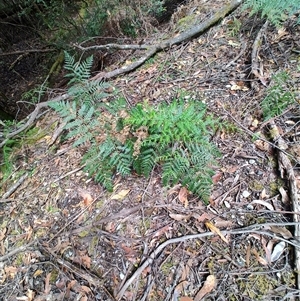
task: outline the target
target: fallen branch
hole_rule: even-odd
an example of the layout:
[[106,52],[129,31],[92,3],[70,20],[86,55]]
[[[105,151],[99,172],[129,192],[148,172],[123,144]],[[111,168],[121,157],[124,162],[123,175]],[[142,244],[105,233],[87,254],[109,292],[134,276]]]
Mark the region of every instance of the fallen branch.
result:
[[[299,214],[300,210],[300,195],[298,191],[297,186],[296,180],[293,168],[289,158],[284,151],[288,148],[287,144],[281,136],[280,137],[279,131],[273,119],[270,123],[270,133],[273,140],[278,146],[278,159],[280,175],[282,179],[287,178],[288,182],[289,194],[290,199],[292,203],[293,211]],[[300,278],[299,274],[300,270],[300,252],[299,248],[295,248],[294,253],[295,251],[295,265],[296,269],[295,273],[297,278],[297,289],[300,289]],[[300,239],[300,217],[298,214],[294,214],[293,219],[295,223],[294,233],[294,237],[299,243]]]
[[[254,76],[257,77],[264,86],[267,86],[266,80],[263,78],[262,74],[258,73],[260,72],[259,62],[258,57],[259,57],[258,53],[259,53],[260,46],[262,43],[262,37],[266,30],[268,25],[268,21],[267,20],[258,33],[254,42],[252,51],[251,56],[251,71]],[[250,84],[253,85],[253,82]]]
[[73,46],[83,51],[96,50],[108,50],[112,49],[121,50],[145,50],[150,48],[151,46],[152,45],[138,44],[128,44],[120,45],[122,44],[110,43],[112,44],[99,45],[95,45],[87,47],[83,47],[83,46],[77,44],[73,44]]
[[0,53],[0,56],[18,55],[21,54],[38,53],[52,52],[57,51],[56,49],[55,49],[50,48],[48,49],[35,49],[23,50],[10,52]]
[[17,189],[20,185],[24,182],[28,175],[26,172],[25,174],[21,176],[18,180],[7,192],[3,194],[2,199],[6,199],[10,197]]
[[[148,45],[136,45],[133,47],[145,47],[143,48],[134,48],[137,49],[148,49],[145,55],[133,63],[114,70],[109,72],[102,72],[90,79],[93,80],[100,80],[105,79],[112,78],[121,74],[129,73],[139,67],[150,58],[158,52],[166,49],[183,42],[186,42],[198,36],[202,33],[208,29],[213,25],[222,19],[228,14],[237,8],[242,2],[242,0],[233,0],[230,4],[226,5],[208,19],[198,25],[194,26],[177,36],[166,40],[159,43],[155,45],[148,47]],[[115,46],[117,44],[110,44]],[[123,47],[125,45],[119,45]],[[132,47],[127,49],[133,49]]]
[[[150,265],[151,265],[156,257],[169,245],[187,241],[193,239],[199,239],[216,235],[215,233],[211,232],[202,233],[198,234],[188,235],[170,239],[159,245],[148,257],[141,265],[133,274],[124,284],[120,289],[116,296],[116,300],[121,300],[128,287],[132,284],[135,279],[140,276],[143,271]],[[261,231],[266,226],[276,225],[285,226],[292,225],[296,226],[296,223],[267,223],[265,224],[260,224],[238,229],[236,229],[220,232],[224,235],[230,235],[250,233],[256,233],[260,235],[265,235],[270,236],[273,238],[275,237],[274,233],[266,231]],[[276,238],[287,243],[299,248],[300,246],[290,241],[276,235]]]
[[5,139],[0,143],[0,148],[4,146],[10,138],[11,138],[17,135],[23,131],[29,128],[35,121],[38,117],[38,115],[41,109],[48,106],[50,104],[49,103],[58,101],[63,100],[65,100],[70,97],[69,96],[68,94],[65,94],[58,96],[48,101],[37,104],[34,111],[26,118],[28,118],[27,122],[14,131],[9,133],[6,136],[5,134],[0,132],[0,137],[4,137],[5,135]]
[[[191,28],[177,36],[161,42],[153,46],[145,45],[127,45],[109,44],[101,46],[93,46],[86,48],[78,45],[74,45],[81,50],[94,49],[106,49],[110,48],[121,49],[148,49],[145,55],[133,63],[114,70],[109,72],[102,72],[91,78],[90,80],[94,80],[98,81],[115,77],[122,74],[131,72],[139,67],[158,52],[184,42],[186,42],[198,36],[238,7],[242,2],[244,0],[233,0],[230,4],[226,5],[204,22]],[[4,146],[10,138],[11,138],[30,127],[36,120],[41,109],[48,106],[50,102],[65,100],[70,96],[66,93],[51,100],[37,104],[34,111],[28,116],[27,122],[16,130],[6,135],[4,140],[0,144],[0,148]],[[36,51],[37,49],[27,50],[27,53]],[[4,137],[4,133],[0,133],[0,137]]]
[[21,246],[11,251],[3,256],[0,257],[0,262],[3,262],[7,260],[11,257],[22,252],[22,253],[29,249],[29,247],[31,247],[36,241],[34,240],[32,241],[26,245]]

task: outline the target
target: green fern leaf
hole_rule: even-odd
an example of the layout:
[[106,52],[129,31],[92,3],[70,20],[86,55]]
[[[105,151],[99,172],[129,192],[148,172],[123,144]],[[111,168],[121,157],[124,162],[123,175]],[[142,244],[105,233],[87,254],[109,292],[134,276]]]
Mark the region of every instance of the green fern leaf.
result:
[[151,172],[154,167],[156,163],[157,154],[153,148],[148,148],[142,147],[140,153],[133,163],[133,167],[136,172],[141,175],[142,174],[147,177],[149,177]]

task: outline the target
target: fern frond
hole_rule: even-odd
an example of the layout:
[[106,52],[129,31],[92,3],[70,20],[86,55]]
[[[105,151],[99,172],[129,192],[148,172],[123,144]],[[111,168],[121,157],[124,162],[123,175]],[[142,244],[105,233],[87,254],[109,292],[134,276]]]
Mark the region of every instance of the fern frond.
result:
[[73,68],[75,61],[74,57],[70,55],[67,51],[64,51],[65,63],[64,68],[71,71],[73,70]]
[[157,154],[154,149],[155,148],[148,148],[142,147],[140,151],[140,153],[137,158],[134,159],[133,163],[133,167],[135,171],[139,174],[144,176],[149,177],[150,174],[156,163],[157,158]]
[[291,79],[289,75],[285,72],[280,72],[272,77],[273,84],[268,88],[267,92],[267,96],[262,100],[261,106],[263,111],[264,119],[267,120],[273,117],[278,116],[291,104],[295,103],[295,94],[292,90],[291,84],[289,87],[289,82]]
[[[292,15],[299,11],[300,7],[300,2],[297,0],[288,0],[284,1],[280,0],[246,0],[244,3],[244,9],[251,8],[251,15],[256,14],[254,13],[261,12],[261,17],[266,17],[270,22],[276,26],[280,26],[283,21],[287,19],[287,17]],[[298,24],[300,20],[300,16],[298,22]]]
[[175,184],[176,184],[181,181],[183,176],[188,172],[190,165],[188,158],[186,158],[184,151],[180,150],[176,150],[172,155],[168,157],[163,165],[162,180],[164,185]]
[[93,62],[93,56],[91,56],[87,57],[84,61],[80,61],[76,62],[75,61],[74,57],[73,57],[65,51],[64,53],[65,55],[65,63],[64,68],[72,72],[65,75],[65,77],[70,77],[71,79],[69,83],[69,84],[78,83],[88,80],[90,76],[90,72]]
[[119,172],[122,176],[126,176],[130,174],[131,172],[133,154],[132,156],[133,151],[132,144],[131,146],[129,142],[123,146],[118,146],[111,155],[111,158],[109,162],[110,165],[115,167],[117,172]]

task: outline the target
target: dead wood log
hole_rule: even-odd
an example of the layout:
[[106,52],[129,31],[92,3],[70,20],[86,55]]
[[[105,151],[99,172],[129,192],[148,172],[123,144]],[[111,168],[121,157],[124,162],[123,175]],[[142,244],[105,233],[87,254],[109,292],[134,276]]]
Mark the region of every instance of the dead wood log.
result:
[[[300,195],[297,188],[297,185],[293,167],[289,158],[286,154],[285,151],[288,147],[284,139],[280,136],[279,131],[273,119],[270,123],[270,131],[271,137],[278,147],[278,160],[280,176],[284,179],[287,178],[289,191],[289,197],[292,203],[293,211],[296,213],[300,213]],[[295,258],[295,266],[296,270],[295,272],[297,279],[296,285],[298,290],[300,287],[300,275],[299,277],[300,269],[300,250],[299,246],[294,248]],[[293,214],[293,219],[295,223],[294,233],[294,237],[297,242],[300,243],[300,218],[299,214]]]
[[[267,86],[266,80],[263,77],[261,69],[259,65],[259,58],[258,53],[259,55],[260,46],[262,43],[262,37],[266,30],[268,25],[268,21],[265,22],[265,23],[259,31],[254,41],[251,56],[251,71],[254,76],[257,77],[264,86]],[[253,85],[253,81],[251,84],[252,88],[254,88]]]
[[[145,55],[133,63],[114,70],[109,72],[102,72],[91,78],[90,80],[94,80],[99,81],[106,79],[112,78],[123,74],[131,72],[139,67],[158,52],[164,50],[180,43],[187,42],[193,38],[195,38],[215,24],[237,8],[244,0],[234,0],[228,4],[223,7],[209,18],[198,25],[194,26],[177,36],[166,40],[152,46],[145,45],[131,46],[133,50],[135,46],[139,49],[148,49]],[[27,122],[16,130],[8,134],[4,140],[0,142],[0,148],[4,146],[8,139],[13,137],[31,126],[35,121],[38,117],[41,109],[48,106],[49,102],[57,101],[61,100],[65,100],[69,98],[69,94],[65,94],[48,101],[37,104],[35,109],[28,117]],[[111,44],[112,47],[117,48],[116,44]],[[4,136],[4,134],[0,132],[0,138]],[[125,47],[123,48],[129,49],[131,48]],[[121,49],[123,47],[118,47]]]
[[[119,49],[148,49],[144,56],[143,56],[133,63],[115,70],[108,72],[103,72],[99,73],[90,80],[99,80],[112,78],[118,76],[122,74],[128,73],[138,68],[150,58],[156,54],[156,53],[181,43],[190,41],[193,37],[194,38],[198,36],[222,19],[227,15],[236,9],[244,0],[234,0],[228,4],[223,7],[208,19],[197,25],[172,38],[166,40],[149,47],[146,45],[136,45],[132,48],[119,47]],[[117,44],[112,44],[115,49]]]

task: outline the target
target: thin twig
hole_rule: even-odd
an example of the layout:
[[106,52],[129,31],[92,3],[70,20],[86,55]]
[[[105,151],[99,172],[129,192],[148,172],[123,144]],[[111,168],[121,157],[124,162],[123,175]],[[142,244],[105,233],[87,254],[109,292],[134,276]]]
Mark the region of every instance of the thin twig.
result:
[[84,165],[71,171],[61,176],[53,181],[53,183],[57,182],[67,177],[68,176],[69,176],[81,170],[86,166]]
[[0,257],[0,262],[3,262],[7,260],[11,257],[19,253],[26,251],[29,247],[35,243],[35,240],[33,240],[33,241],[26,245],[24,245],[15,249],[11,251],[5,255]]
[[10,52],[0,53],[0,56],[8,56],[20,54],[37,53],[53,52],[58,50],[54,49],[48,48],[50,49],[32,49],[16,51]]
[[[11,138],[17,135],[31,126],[40,115],[39,114],[40,110],[45,107],[47,107],[50,103],[55,102],[62,100],[65,100],[70,97],[69,96],[68,94],[65,94],[58,96],[48,101],[37,104],[34,111],[28,116],[29,118],[26,123],[21,126],[16,130],[6,135],[6,139],[0,143],[0,148],[4,146],[10,138]],[[0,137],[3,136],[4,136],[4,134],[0,132]]]
[[[163,251],[168,245],[183,242],[194,239],[200,239],[206,237],[214,236],[216,233],[210,232],[203,233],[190,235],[188,235],[170,239],[166,241],[157,247],[142,264],[128,280],[124,284],[120,289],[115,298],[120,301],[124,294],[127,289],[133,282],[143,272],[145,268],[152,264],[157,255]],[[270,232],[266,231],[261,231],[265,226],[278,225],[276,226],[291,225],[297,225],[297,223],[267,223],[265,224],[259,224],[244,228],[222,231],[222,235],[230,235],[251,233],[255,233],[261,235],[265,235],[278,238],[277,239],[285,242],[299,248],[300,246],[296,244],[281,237],[277,236]]]
[[18,187],[24,182],[28,175],[26,172],[25,174],[21,176],[18,180],[7,192],[3,194],[2,199],[6,199],[17,190]]
[[61,233],[71,224],[76,220],[85,212],[90,209],[90,208],[102,195],[102,194],[100,195],[93,200],[86,208],[85,206],[85,209],[81,211],[77,214],[62,228],[57,232],[55,234],[47,243],[49,243],[56,237]]

